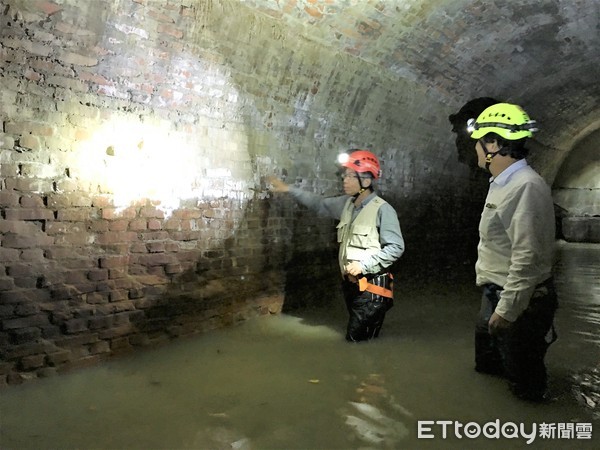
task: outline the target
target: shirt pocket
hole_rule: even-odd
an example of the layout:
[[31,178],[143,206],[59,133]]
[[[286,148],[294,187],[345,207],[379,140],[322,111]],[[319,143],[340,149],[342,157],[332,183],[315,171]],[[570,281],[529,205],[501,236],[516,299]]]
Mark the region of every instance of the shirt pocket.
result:
[[483,240],[490,240],[501,235],[505,234],[497,209],[486,206],[482,214],[479,226],[479,230],[480,236]]

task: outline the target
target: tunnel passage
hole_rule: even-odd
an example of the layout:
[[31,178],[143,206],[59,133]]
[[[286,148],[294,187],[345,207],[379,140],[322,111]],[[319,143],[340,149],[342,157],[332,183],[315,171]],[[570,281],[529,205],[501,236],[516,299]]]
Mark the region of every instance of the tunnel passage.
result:
[[600,242],[600,176],[600,130],[595,130],[577,142],[560,169],[553,185],[553,194],[556,203],[560,208],[560,214],[562,225],[562,233],[565,240],[572,242]]
[[531,162],[551,183],[572,149],[574,138],[598,120],[598,5],[596,1],[484,2],[466,0],[382,2],[326,2],[247,0],[111,0],[104,2],[0,0],[0,367],[0,385],[15,384],[99,361],[123,352],[236,323],[249,317],[328,300],[320,288],[336,278],[334,224],[266,191],[265,176],[285,176],[287,182],[322,195],[339,194],[336,154],[350,148],[371,148],[384,165],[379,193],[397,209],[407,248],[399,264],[397,281],[426,283],[433,277],[450,277],[471,269],[475,252],[477,221],[485,191],[485,175],[472,169],[458,153],[448,117],[471,99],[489,97],[518,102],[543,126]]

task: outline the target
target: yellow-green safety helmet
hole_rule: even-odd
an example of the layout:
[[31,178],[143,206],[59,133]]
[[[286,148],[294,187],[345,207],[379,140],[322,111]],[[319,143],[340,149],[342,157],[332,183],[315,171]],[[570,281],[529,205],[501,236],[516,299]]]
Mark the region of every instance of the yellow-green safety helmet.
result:
[[507,140],[518,140],[524,138],[532,138],[533,132],[538,131],[535,121],[530,119],[528,115],[520,106],[507,103],[498,103],[487,108],[481,113],[477,119],[470,119],[467,123],[467,128],[473,139],[479,139],[492,131]]

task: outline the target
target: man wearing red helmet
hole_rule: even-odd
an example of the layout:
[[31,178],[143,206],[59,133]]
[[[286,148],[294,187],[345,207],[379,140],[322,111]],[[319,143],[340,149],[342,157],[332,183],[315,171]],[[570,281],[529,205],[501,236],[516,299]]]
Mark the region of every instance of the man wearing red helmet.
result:
[[270,178],[272,190],[276,192],[289,192],[297,201],[321,215],[338,219],[339,264],[343,279],[342,288],[349,316],[346,335],[346,340],[355,342],[367,340],[378,337],[386,313],[393,305],[392,278],[388,268],[404,253],[404,242],[401,232],[397,214],[393,207],[374,192],[373,182],[382,175],[378,158],[371,151],[355,149],[349,154],[341,154],[339,160],[340,165],[346,169],[342,176],[344,195],[333,197],[322,197],[289,185],[278,179]]

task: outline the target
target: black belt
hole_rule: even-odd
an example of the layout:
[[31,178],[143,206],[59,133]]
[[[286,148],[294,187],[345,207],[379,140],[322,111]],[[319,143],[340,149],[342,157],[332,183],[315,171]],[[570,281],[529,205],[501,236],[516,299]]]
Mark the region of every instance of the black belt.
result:
[[[504,289],[503,287],[498,285],[494,283],[486,283],[482,285],[482,286],[487,289],[494,292],[501,291]],[[553,277],[551,277],[540,283],[535,286],[535,289],[546,286],[549,286],[553,284]]]

